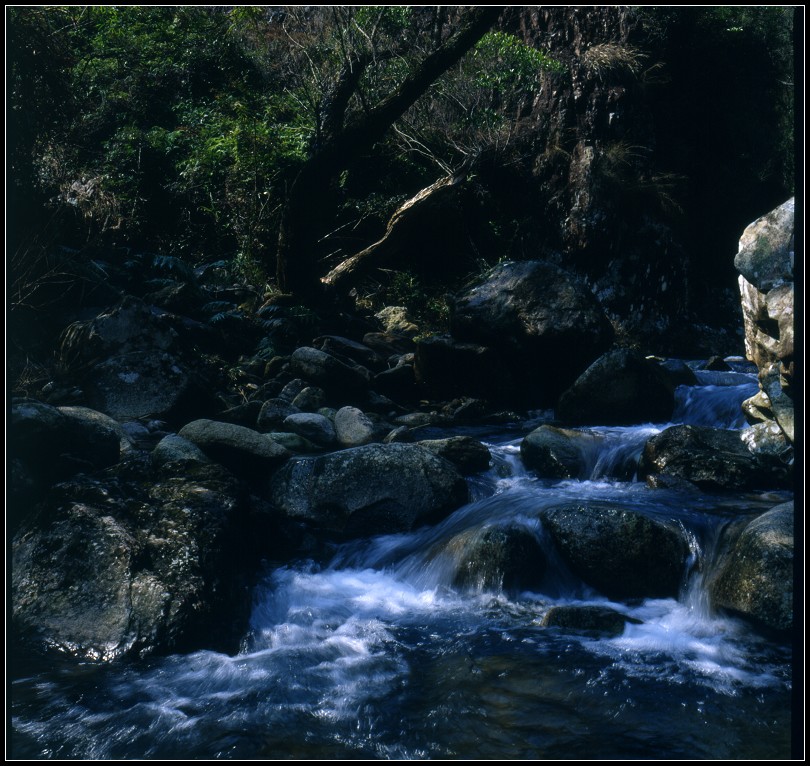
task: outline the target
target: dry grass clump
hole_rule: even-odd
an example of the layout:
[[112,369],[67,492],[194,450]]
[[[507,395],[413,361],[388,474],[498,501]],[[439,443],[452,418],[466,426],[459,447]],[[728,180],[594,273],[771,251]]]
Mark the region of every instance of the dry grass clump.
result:
[[611,73],[623,72],[637,75],[642,71],[643,53],[635,47],[616,43],[602,43],[591,47],[582,55],[581,60],[585,68],[593,72],[598,76],[604,76]]

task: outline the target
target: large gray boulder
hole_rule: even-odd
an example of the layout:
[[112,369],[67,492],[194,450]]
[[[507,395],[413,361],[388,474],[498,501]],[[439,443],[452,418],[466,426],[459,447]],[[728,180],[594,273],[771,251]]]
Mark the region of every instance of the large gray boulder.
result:
[[596,503],[583,503],[560,506],[544,510],[541,516],[544,525],[571,571],[587,584],[609,597],[617,599],[677,597],[685,575],[689,549],[683,533],[676,525],[652,518],[637,510]]
[[[504,262],[492,269],[482,283],[457,297],[452,308],[450,327],[453,337],[460,341],[480,344],[497,349],[515,378],[523,382],[525,388],[531,388],[537,401],[551,402],[597,357],[608,349],[613,337],[612,328],[596,297],[576,276],[548,262],[543,261]],[[549,368],[553,368],[554,374],[548,375]]]
[[96,480],[83,476],[59,486],[38,515],[26,523],[13,540],[12,605],[14,627],[28,640],[84,659],[109,660],[124,656],[141,656],[155,652],[186,651],[205,648],[234,652],[249,611],[244,534],[237,531],[238,492],[236,483],[219,466],[185,464],[182,477],[150,476],[148,464],[132,466],[131,478],[110,473]]
[[266,435],[242,426],[204,419],[199,419],[187,424],[178,432],[179,436],[197,446],[207,457],[231,470],[238,475],[248,478],[265,478],[291,455],[286,449]]
[[648,478],[659,475],[686,480],[704,489],[770,489],[789,486],[791,477],[789,469],[778,460],[752,454],[739,431],[687,425],[670,427],[652,438],[645,444],[639,464],[639,476]]
[[272,501],[287,517],[307,521],[320,528],[353,537],[410,530],[420,524],[437,520],[468,500],[468,492],[464,480],[453,465],[419,446],[404,444],[371,444],[317,457],[294,458],[273,477],[270,487]]
[[761,392],[756,405],[749,403],[745,409],[750,422],[776,421],[791,443],[795,440],[793,405],[793,380],[796,374],[794,347],[794,200],[791,199],[747,227],[740,240],[739,251],[735,257],[735,266],[740,273],[739,281],[745,334],[746,356],[757,365]]
[[740,614],[758,624],[776,631],[789,631],[793,625],[794,541],[794,502],[787,502],[774,508],[750,522],[745,528],[729,552],[722,560],[716,574],[710,581],[710,595],[713,606]]
[[632,425],[650,422],[656,423],[669,422],[674,409],[674,387],[665,373],[657,364],[631,349],[616,349],[601,356],[580,375],[571,387],[562,394],[557,404],[556,415],[559,420],[574,425]]
[[373,420],[358,408],[347,406],[339,409],[335,415],[334,426],[338,443],[343,447],[357,447],[378,440],[382,435]]

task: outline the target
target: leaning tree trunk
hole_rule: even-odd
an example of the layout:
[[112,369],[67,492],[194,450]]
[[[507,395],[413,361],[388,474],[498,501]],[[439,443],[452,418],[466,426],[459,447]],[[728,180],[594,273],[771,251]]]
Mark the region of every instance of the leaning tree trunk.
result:
[[443,178],[420,191],[401,205],[390,218],[385,233],[381,239],[343,261],[320,280],[331,288],[344,292],[372,269],[385,265],[402,252],[402,244],[407,241],[407,234],[417,225],[419,213],[425,208],[440,204],[451,194],[455,193],[457,185],[466,178],[466,173],[462,171],[452,176]]
[[[325,193],[336,174],[381,138],[389,127],[421,96],[434,81],[458,61],[486,32],[495,22],[502,11],[500,7],[483,6],[475,8],[464,16],[459,30],[423,60],[403,81],[398,88],[375,107],[345,127],[341,115],[331,117],[336,132],[324,134],[316,152],[304,165],[292,185],[281,218],[276,259],[276,273],[279,286],[283,291],[296,294],[304,298],[317,299],[322,288],[315,259],[316,244],[319,232],[313,225],[313,209],[326,197]],[[335,101],[339,109],[345,109],[348,99],[343,92]],[[339,78],[339,87],[345,89],[348,78]]]

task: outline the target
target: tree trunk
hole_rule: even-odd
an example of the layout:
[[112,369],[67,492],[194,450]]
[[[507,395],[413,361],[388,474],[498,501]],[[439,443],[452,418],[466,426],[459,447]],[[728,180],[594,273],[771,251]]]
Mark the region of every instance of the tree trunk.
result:
[[443,178],[423,189],[404,203],[394,212],[387,225],[386,232],[381,239],[343,261],[322,278],[323,283],[339,291],[344,291],[360,278],[372,269],[389,262],[399,253],[408,230],[412,227],[416,216],[425,206],[436,203],[453,191],[455,186],[466,177],[466,173],[459,173],[453,176]]
[[[486,32],[495,22],[502,11],[500,7],[483,6],[475,8],[464,15],[460,29],[421,62],[405,79],[397,89],[371,110],[344,127],[339,115],[331,123],[339,127],[337,132],[327,135],[312,157],[306,161],[292,185],[281,217],[276,260],[276,271],[279,288],[309,299],[318,299],[323,288],[315,261],[315,245],[321,232],[315,221],[319,203],[325,201],[329,185],[340,170],[382,138],[386,131],[427,89],[434,81],[458,61]],[[342,93],[338,103],[345,107],[349,99]]]

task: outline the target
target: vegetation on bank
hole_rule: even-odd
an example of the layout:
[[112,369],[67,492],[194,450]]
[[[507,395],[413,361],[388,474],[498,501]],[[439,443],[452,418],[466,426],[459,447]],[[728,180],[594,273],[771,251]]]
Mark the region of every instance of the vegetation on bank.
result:
[[[715,277],[728,253],[703,256],[739,234],[739,226],[783,199],[793,185],[793,9],[784,7],[625,8],[632,44],[593,40],[579,61],[565,55],[553,41],[529,45],[491,18],[449,7],[253,7],[19,6],[7,8],[8,170],[8,278],[11,308],[43,309],[54,293],[45,286],[80,277],[92,280],[95,254],[111,247],[160,254],[178,270],[217,262],[233,280],[251,283],[260,291],[311,286],[344,260],[385,237],[388,221],[404,202],[445,176],[464,175],[456,198],[408,224],[417,235],[353,287],[368,308],[403,302],[434,327],[447,316],[443,295],[504,255],[523,255],[514,245],[525,230],[541,231],[536,251],[556,244],[541,241],[545,199],[531,177],[532,153],[567,162],[567,145],[537,147],[531,142],[537,93],[567,88],[583,66],[608,89],[624,78],[644,82],[655,126],[657,177],[638,175],[638,155],[652,150],[619,141],[598,156],[606,196],[633,201],[626,190],[653,188],[662,202],[661,218],[678,230],[692,256],[695,276]],[[302,184],[303,172],[328,150],[337,154]],[[303,272],[287,286],[281,260]],[[468,37],[456,45],[454,38],[470,27]],[[715,206],[715,220],[702,208]]]

